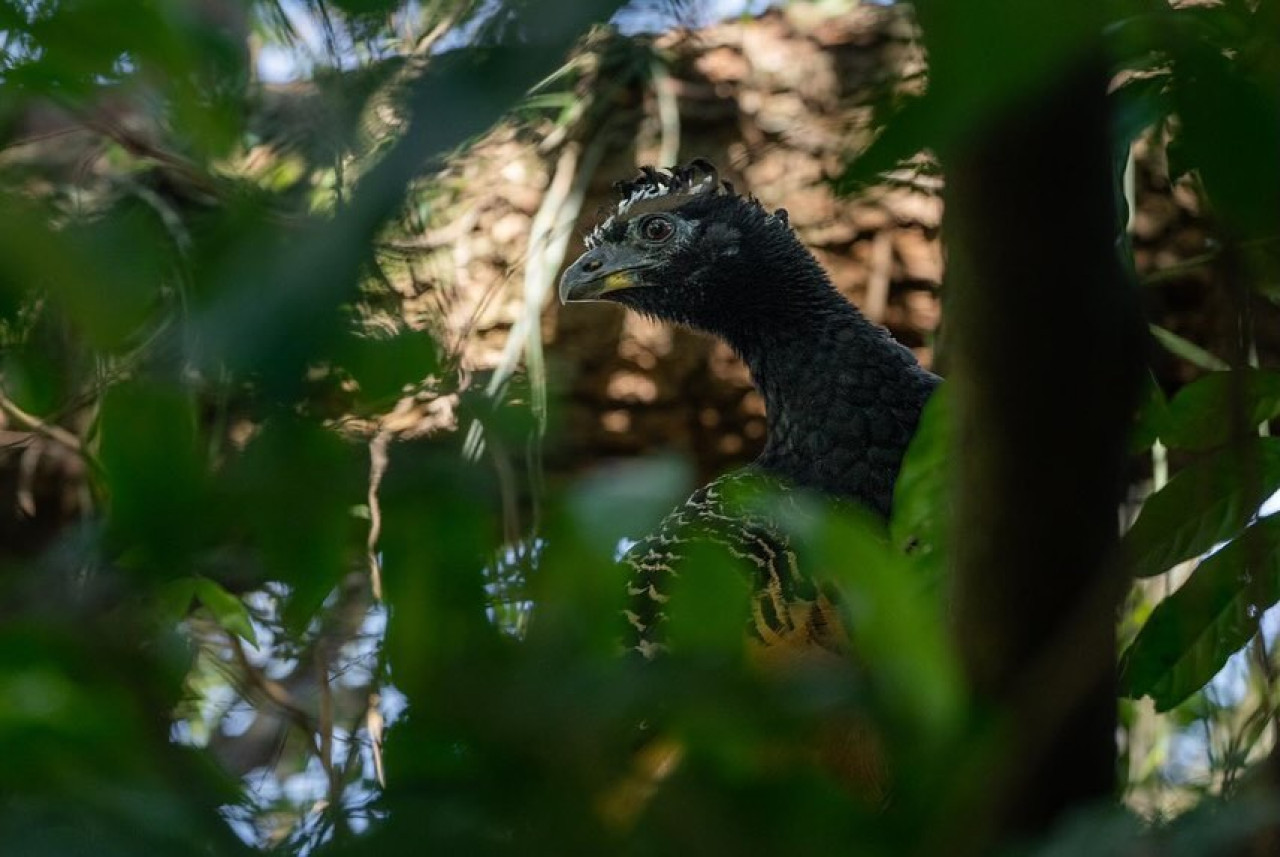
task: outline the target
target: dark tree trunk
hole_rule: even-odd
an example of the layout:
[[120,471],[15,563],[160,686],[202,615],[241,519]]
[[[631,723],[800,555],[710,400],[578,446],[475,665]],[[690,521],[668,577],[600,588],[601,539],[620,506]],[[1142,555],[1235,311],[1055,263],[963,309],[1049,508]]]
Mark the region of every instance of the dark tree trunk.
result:
[[[955,478],[953,623],[963,662],[985,720],[956,774],[967,782],[954,819],[968,841],[957,853],[988,853],[995,843],[1042,832],[1071,807],[1111,798],[1115,785],[1115,610],[1123,585],[1113,558],[1129,416],[1135,403],[1142,336],[1133,295],[1118,264],[1109,154],[1105,65],[1086,40],[1057,69],[969,125],[975,133],[941,152],[948,181],[944,236],[949,251],[947,360],[956,408],[958,451]],[[956,62],[975,62],[991,45],[956,46],[954,42],[931,52],[933,81],[946,81]],[[1037,15],[1019,12],[1026,27],[1046,26],[1042,7]]]

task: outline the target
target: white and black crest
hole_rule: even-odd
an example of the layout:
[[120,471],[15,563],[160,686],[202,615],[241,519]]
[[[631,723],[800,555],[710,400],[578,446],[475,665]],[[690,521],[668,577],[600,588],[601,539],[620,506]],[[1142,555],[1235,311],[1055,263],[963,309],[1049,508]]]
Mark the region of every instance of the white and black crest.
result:
[[585,237],[586,247],[591,248],[603,242],[607,232],[618,222],[628,220],[640,214],[677,208],[692,198],[706,194],[736,194],[730,182],[720,180],[716,168],[704,158],[695,158],[685,166],[675,166],[660,170],[649,166],[640,167],[640,174],[634,179],[615,182],[614,187],[619,196],[619,200],[610,214]]

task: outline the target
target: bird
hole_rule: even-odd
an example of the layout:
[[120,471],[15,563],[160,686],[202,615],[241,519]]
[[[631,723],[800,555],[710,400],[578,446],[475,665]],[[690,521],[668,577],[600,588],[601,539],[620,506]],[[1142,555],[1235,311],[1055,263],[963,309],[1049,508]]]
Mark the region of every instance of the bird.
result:
[[[784,209],[768,211],[756,198],[736,192],[709,161],[700,158],[668,168],[641,167],[635,179],[616,182],[617,204],[586,236],[586,251],[565,269],[558,286],[561,302],[609,301],[652,318],[700,331],[725,341],[745,363],[767,409],[764,449],[754,461],[699,488],[621,557],[627,582],[623,649],[649,662],[671,649],[666,618],[675,583],[683,574],[695,574],[708,549],[731,559],[745,571],[750,606],[744,619],[745,649],[753,665],[775,676],[850,665],[856,659],[837,592],[803,563],[777,506],[800,494],[815,495],[835,505],[859,507],[883,519],[890,515],[895,481],[926,402],[941,381],[883,329],[869,321],[837,291],[820,264],[795,233]],[[834,716],[819,725],[813,748],[821,764],[861,802],[881,807],[888,798],[889,777],[873,726],[856,714]],[[630,826],[683,757],[682,744],[659,733],[642,742],[632,770],[601,802],[602,817],[622,829]]]
[[848,637],[834,597],[802,566],[784,526],[767,509],[740,499],[744,493],[801,491],[888,518],[898,472],[926,401],[941,381],[881,327],[869,321],[837,291],[822,267],[796,234],[784,209],[768,211],[756,198],[736,192],[709,161],[697,157],[682,167],[641,167],[635,179],[616,182],[617,204],[586,236],[586,250],[563,272],[558,289],[561,302],[609,301],[647,316],[697,330],[725,341],[745,363],[766,407],[766,440],[762,451],[752,463],[702,486],[622,556],[627,569],[626,648],[650,660],[669,648],[664,629],[673,582],[685,571],[694,543],[713,544],[743,562],[753,577],[746,633],[757,661],[769,662],[809,650],[847,657]]

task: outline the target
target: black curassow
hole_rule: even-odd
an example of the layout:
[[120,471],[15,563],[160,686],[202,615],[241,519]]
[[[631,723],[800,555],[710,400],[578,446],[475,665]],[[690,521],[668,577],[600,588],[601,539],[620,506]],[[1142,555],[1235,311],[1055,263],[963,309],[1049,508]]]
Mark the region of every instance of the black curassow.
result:
[[[728,552],[754,575],[747,636],[755,661],[778,668],[797,656],[849,657],[847,634],[831,597],[801,568],[787,536],[764,511],[732,502],[741,487],[760,481],[783,490],[799,489],[863,507],[887,518],[899,469],[926,400],[940,380],[919,366],[913,355],[844,299],[791,228],[785,211],[769,212],[753,198],[738,194],[702,159],[666,170],[643,168],[636,179],[616,184],[620,198],[612,212],[587,237],[587,251],[564,272],[559,291],[563,302],[603,300],[720,337],[742,357],[766,403],[767,432],[764,450],[752,464],[701,487],[623,557],[628,568],[627,647],[650,659],[666,648],[664,607],[694,543]],[[846,780],[876,775],[846,771]]]

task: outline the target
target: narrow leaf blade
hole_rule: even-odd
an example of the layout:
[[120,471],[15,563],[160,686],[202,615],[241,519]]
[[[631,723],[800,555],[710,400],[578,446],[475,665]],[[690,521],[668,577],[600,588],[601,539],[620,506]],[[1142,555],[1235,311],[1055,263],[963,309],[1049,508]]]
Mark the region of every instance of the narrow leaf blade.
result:
[[1226,362],[1194,343],[1165,328],[1152,324],[1150,330],[1155,339],[1165,348],[1176,356],[1203,369],[1214,371],[1221,371],[1230,368]]

